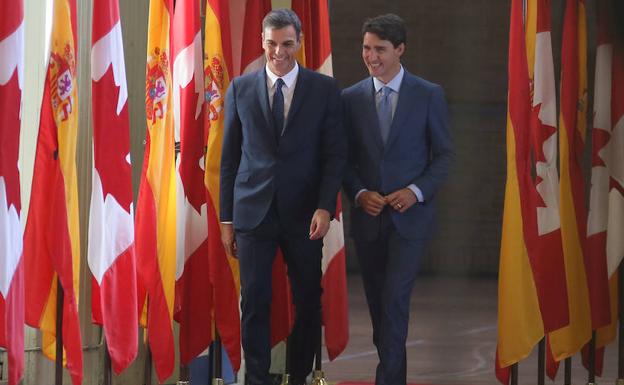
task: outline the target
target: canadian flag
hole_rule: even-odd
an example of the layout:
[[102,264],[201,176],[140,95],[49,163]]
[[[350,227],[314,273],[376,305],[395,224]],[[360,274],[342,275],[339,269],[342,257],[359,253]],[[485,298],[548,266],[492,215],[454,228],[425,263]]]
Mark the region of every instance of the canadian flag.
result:
[[9,385],[16,385],[22,377],[24,366],[24,278],[22,258],[23,238],[20,220],[21,212],[18,161],[20,130],[20,106],[23,83],[24,30],[23,1],[17,0],[6,3],[0,15],[0,112],[0,142],[2,146],[0,153],[0,346],[5,347],[8,353],[9,375]]
[[91,59],[93,122],[93,157],[92,192],[90,209],[88,262],[92,275],[92,321],[103,326],[113,368],[116,373],[123,371],[136,357],[138,345],[138,317],[131,172],[129,120],[127,99],[128,95],[118,0],[95,0],[93,6],[93,25]]
[[[596,345],[595,368],[597,376],[602,374],[604,346],[613,341],[617,334],[618,312],[618,267],[624,254],[624,241],[621,235],[624,229],[624,50],[621,44],[617,44],[612,15],[614,1],[598,1],[597,6],[597,37],[594,96],[594,115],[592,133],[592,158],[591,184],[587,230],[587,250],[590,263],[591,272],[601,280],[602,285],[609,284],[608,291],[590,292],[592,303],[592,317],[597,313],[607,317],[606,324],[593,325],[596,330]],[[583,349],[583,363],[588,366],[589,345]],[[594,304],[601,306],[596,311]]]

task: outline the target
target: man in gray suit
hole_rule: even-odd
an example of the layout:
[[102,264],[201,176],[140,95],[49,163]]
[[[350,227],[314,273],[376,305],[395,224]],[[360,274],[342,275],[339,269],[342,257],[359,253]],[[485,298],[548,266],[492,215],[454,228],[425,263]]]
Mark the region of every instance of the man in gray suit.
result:
[[342,95],[349,146],[349,159],[343,187],[352,202],[351,221],[351,234],[354,238],[373,327],[373,340],[379,355],[376,377],[376,385],[401,385],[406,383],[406,352],[405,345],[408,329],[410,294],[434,219],[434,195],[447,175],[454,155],[447,120],[447,108],[442,88],[411,74],[404,69],[400,60],[406,48],[406,32],[403,20],[396,15],[386,14],[367,20],[363,26],[362,58],[371,76],[344,90]]
[[234,79],[226,93],[224,131],[221,167],[220,212],[222,239],[227,252],[238,257],[240,263],[242,322],[242,343],[245,354],[248,385],[269,385],[270,343],[271,271],[277,248],[281,247],[287,266],[297,316],[289,342],[290,373],[292,385],[302,385],[311,370],[315,349],[320,339],[321,252],[322,239],[329,229],[330,220],[335,211],[337,194],[342,181],[346,160],[346,136],[343,130],[339,89],[334,79],[299,67],[295,59],[300,43],[301,24],[295,13],[288,9],[272,10],[263,20],[262,42],[268,64],[262,70]]

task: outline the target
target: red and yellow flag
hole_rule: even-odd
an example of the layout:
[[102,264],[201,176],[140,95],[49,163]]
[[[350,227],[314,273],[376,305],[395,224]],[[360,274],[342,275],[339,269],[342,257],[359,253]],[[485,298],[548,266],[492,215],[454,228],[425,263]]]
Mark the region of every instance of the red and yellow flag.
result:
[[[342,212],[340,203],[341,199],[339,194],[337,200],[338,204],[334,218],[330,224],[330,229],[323,242],[322,275],[322,285],[323,289],[322,302],[325,343],[330,360],[335,359],[345,348],[348,342],[348,308],[346,278],[346,265],[344,243],[344,234]],[[329,76],[333,76],[331,43],[328,4],[328,0],[292,0],[292,9],[301,18],[303,36],[300,63],[306,67]]]
[[150,0],[146,78],[146,107],[147,129],[143,168],[141,177],[135,225],[136,235],[137,270],[139,281],[139,306],[147,305],[140,323],[147,328],[148,339],[158,377],[161,382],[171,375],[174,367],[173,310],[175,291],[176,253],[176,205],[174,129],[171,96],[172,89],[170,35],[173,0]]
[[[549,338],[552,355],[556,362],[571,356],[580,351],[582,347],[591,337],[592,328],[585,254],[587,213],[585,205],[584,182],[581,166],[586,130],[587,91],[586,68],[586,21],[584,0],[567,0],[563,31],[559,129],[560,137],[560,211],[562,235],[566,273],[570,322],[566,327],[550,333]],[[549,376],[553,379],[556,372],[556,364],[549,362],[547,369]]]
[[263,49],[260,43],[262,28],[262,21],[264,16],[272,9],[271,0],[247,0],[246,2],[242,41],[241,60],[241,66],[240,73],[244,74],[264,68],[266,62]]
[[26,275],[30,278],[26,281],[26,322],[33,327],[41,329],[43,354],[49,358],[55,360],[57,304],[57,281],[62,288],[63,302],[62,331],[65,363],[75,385],[82,383],[82,348],[78,312],[80,257],[77,180],[75,159],[78,124],[78,113],[76,59],[76,9],[75,0],[55,0],[53,8],[53,23],[48,67],[45,82],[35,160],[30,206],[24,237],[24,258]]
[[24,77],[24,23],[23,0],[6,2],[0,16],[0,112],[0,142],[3,146],[0,152],[0,250],[2,250],[0,257],[0,346],[7,348],[8,362],[9,385],[17,385],[22,376],[24,368],[24,265],[22,257],[23,246],[22,227],[20,222],[21,212],[20,187],[18,161],[21,114],[20,110]]
[[204,92],[203,59],[199,2],[195,0],[177,0],[175,6],[172,34],[173,60],[173,95],[175,136],[180,145],[180,151],[176,164],[177,174],[177,255],[175,317],[180,325],[179,341],[181,363],[186,364],[209,347],[212,341],[213,301],[212,287],[209,278],[208,241],[208,228],[206,192],[204,181],[205,139],[203,124]]
[[523,16],[523,0],[512,0],[511,7],[508,73],[507,157],[507,176],[504,207],[499,272],[498,311],[498,343],[496,357],[496,375],[503,384],[509,383],[510,366],[527,357],[535,345],[544,336],[544,327],[538,299],[538,292],[529,253],[529,244],[534,227],[531,221],[535,209],[531,204],[533,182],[531,178],[530,149],[531,144],[530,129],[531,103],[529,75]]
[[226,254],[221,242],[218,211],[219,205],[219,181],[223,133],[224,103],[225,93],[229,85],[232,62],[229,10],[229,2],[225,0],[207,0],[206,6],[204,60],[204,71],[206,110],[205,115],[205,127],[207,131],[207,150],[205,162],[205,183],[207,190],[208,231],[210,235],[208,239],[208,250],[210,270],[210,278],[214,292],[214,318],[225,349],[235,371],[240,367],[240,327],[239,302],[240,284],[238,260]]

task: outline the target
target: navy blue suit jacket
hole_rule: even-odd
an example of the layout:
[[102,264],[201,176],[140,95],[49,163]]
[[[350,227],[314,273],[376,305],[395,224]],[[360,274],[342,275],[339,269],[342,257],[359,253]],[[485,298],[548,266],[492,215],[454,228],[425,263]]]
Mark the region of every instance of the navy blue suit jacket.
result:
[[267,89],[266,73],[264,69],[234,79],[227,91],[225,102],[225,116],[220,178],[220,218],[221,222],[232,221],[236,230],[249,231],[258,226],[268,211],[274,197],[280,219],[291,230],[307,233],[313,213],[318,208],[327,209],[332,216],[335,211],[337,193],[342,182],[346,161],[346,136],[343,128],[339,87],[334,79],[300,67],[292,102],[286,121],[283,134],[278,143],[275,136]]
[[[411,74],[405,71],[401,85],[397,104],[387,143],[383,144],[377,117],[373,80],[369,77],[343,91],[344,120],[349,142],[349,158],[344,184],[345,191],[353,203],[357,193],[363,189],[389,194],[413,183],[423,192],[424,202],[415,204],[402,214],[391,209],[391,218],[399,234],[408,239],[419,239],[428,237],[434,221],[434,195],[447,175],[454,156],[452,141],[448,126],[446,101],[441,87]],[[351,214],[351,233],[356,240],[374,240],[379,233],[380,216],[374,217],[368,214],[360,207],[353,207]]]

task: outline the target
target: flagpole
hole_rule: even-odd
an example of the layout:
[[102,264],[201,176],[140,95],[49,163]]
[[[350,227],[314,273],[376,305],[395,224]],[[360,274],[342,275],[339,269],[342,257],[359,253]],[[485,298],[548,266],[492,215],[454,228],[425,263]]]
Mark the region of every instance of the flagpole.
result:
[[615,385],[624,385],[624,269],[622,269],[622,263],[620,263],[619,274],[618,291],[619,313],[619,320],[618,363],[618,378]]
[[[143,385],[151,385],[152,383],[151,377],[152,367],[152,358],[151,349],[149,343],[150,342],[146,340],[145,344],[146,346],[146,356],[144,368],[144,374],[145,384]],[[147,329],[145,329],[143,333],[147,333]]]
[[213,379],[212,384],[215,385],[223,385],[224,381],[222,377],[222,347],[221,338],[218,332],[219,331],[215,331],[215,339],[213,345],[213,351],[214,355],[213,359],[214,365]]
[[62,330],[63,322],[62,315],[63,317],[64,294],[62,285],[59,277],[57,274],[57,295],[56,318],[56,340],[55,381],[55,385],[63,385],[63,344],[62,340],[63,336]]
[[545,336],[540,341],[538,345],[538,362],[537,385],[545,385],[545,358],[546,352],[545,345]]
[[570,385],[572,384],[571,375],[571,357],[569,357],[564,360],[564,385]]
[[290,369],[290,365],[289,352],[291,349],[291,338],[287,336],[286,343],[285,365],[285,371],[280,385],[289,385],[290,383],[290,374],[289,376]]
[[108,349],[108,345],[105,340],[104,345],[104,385],[111,385],[112,383],[111,362],[111,357]]
[[587,385],[595,385],[595,368],[596,346],[596,330],[592,330],[592,335],[591,339],[589,343],[588,362],[588,381]]
[[513,385],[518,385],[518,363],[514,363],[516,364],[511,365],[511,379],[510,384]]
[[179,380],[176,385],[189,385],[190,383],[190,379],[189,368],[188,366],[181,363],[180,364],[179,370],[180,370]]
[[324,376],[324,372],[322,370],[322,329],[321,322],[319,322],[318,329],[318,338],[316,351],[315,356],[315,368],[312,381],[312,385],[328,385],[327,381]]

